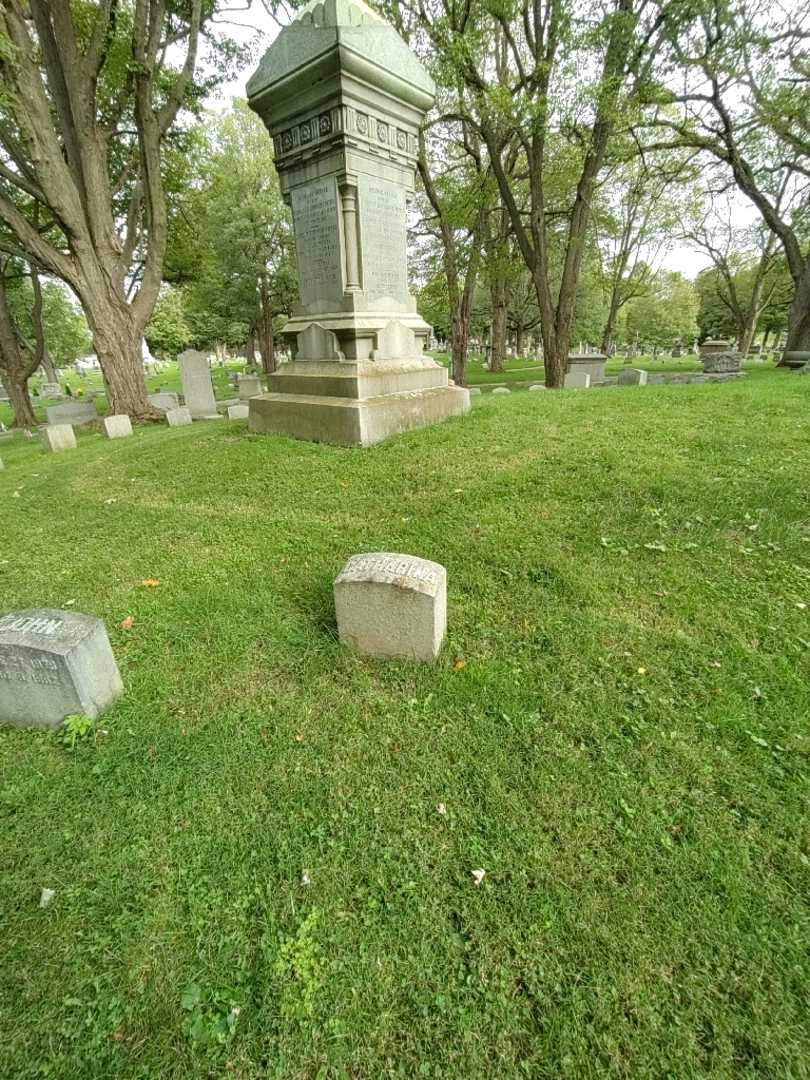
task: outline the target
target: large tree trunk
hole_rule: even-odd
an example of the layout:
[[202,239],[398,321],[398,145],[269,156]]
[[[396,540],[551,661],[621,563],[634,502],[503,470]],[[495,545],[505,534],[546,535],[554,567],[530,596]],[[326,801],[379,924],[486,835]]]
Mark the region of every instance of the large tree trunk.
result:
[[57,373],[50,356],[50,353],[46,345],[43,352],[42,361],[42,365],[46,373],[48,381],[52,383],[58,383],[58,378]]
[[29,429],[34,428],[37,422],[34,414],[33,407],[28,389],[28,376],[20,372],[7,372],[3,373],[2,382],[8,393],[14,418],[13,422],[15,427]]
[[141,346],[141,332],[134,324],[129,307],[122,303],[119,310],[97,304],[84,306],[92,335],[95,350],[102,369],[107,395],[109,413],[114,414],[128,414],[132,419],[144,421],[161,419],[162,415],[148,400]]
[[522,326],[517,326],[515,332],[515,357],[522,357],[524,350],[524,330]]
[[804,273],[795,282],[794,294],[789,311],[787,341],[785,348],[785,352],[810,350],[810,257],[805,262]]
[[508,285],[505,279],[499,276],[493,282],[491,288],[492,321],[491,330],[491,345],[489,366],[491,371],[502,372],[504,368],[506,353],[508,302]]

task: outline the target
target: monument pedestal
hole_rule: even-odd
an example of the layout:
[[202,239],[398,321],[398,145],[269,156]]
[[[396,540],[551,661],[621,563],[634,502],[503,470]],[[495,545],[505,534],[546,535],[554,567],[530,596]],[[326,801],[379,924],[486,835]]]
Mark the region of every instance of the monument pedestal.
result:
[[269,392],[251,399],[248,424],[250,432],[282,434],[296,438],[345,446],[369,446],[390,436],[466,413],[470,407],[469,391],[451,384],[446,370],[427,357],[402,363],[365,361],[351,362],[293,361],[269,377]]
[[268,378],[268,393],[250,399],[249,430],[349,446],[367,446],[399,433],[469,411],[469,391],[449,383],[447,372],[423,352],[431,329],[418,314],[407,276],[407,201],[413,190],[420,125],[436,94],[431,78],[395,30],[361,0],[310,0],[274,41],[248,85],[249,105],[261,116],[274,141],[274,157],[283,196],[292,209],[300,299],[283,331],[295,359]]

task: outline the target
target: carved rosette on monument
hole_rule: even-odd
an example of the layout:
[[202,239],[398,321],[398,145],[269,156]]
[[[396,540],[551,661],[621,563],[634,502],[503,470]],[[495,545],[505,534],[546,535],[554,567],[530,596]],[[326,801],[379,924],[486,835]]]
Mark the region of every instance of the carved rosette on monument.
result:
[[249,429],[344,445],[371,445],[393,434],[468,412],[469,393],[448,380],[447,372],[423,351],[429,332],[408,290],[406,257],[407,197],[413,190],[419,125],[436,96],[433,82],[396,31],[361,0],[330,0],[308,4],[274,42],[247,86],[250,106],[260,115],[273,138],[282,193],[292,209],[297,252],[300,302],[284,329],[294,359],[269,378],[269,392],[250,400]]

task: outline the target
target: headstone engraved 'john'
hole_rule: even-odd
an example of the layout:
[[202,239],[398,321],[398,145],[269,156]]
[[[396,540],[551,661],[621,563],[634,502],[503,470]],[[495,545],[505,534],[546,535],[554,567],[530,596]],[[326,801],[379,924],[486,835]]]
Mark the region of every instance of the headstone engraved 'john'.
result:
[[206,418],[217,415],[216,404],[208,359],[205,353],[190,349],[180,354],[178,358],[185,405],[188,409],[193,419]]
[[51,609],[31,609],[0,616],[0,722],[25,727],[56,728],[67,715],[80,714],[95,717],[122,692],[123,686],[103,622],[98,618],[80,613]]
[[275,140],[275,162],[284,196],[292,209],[297,254],[300,302],[283,330],[295,357],[268,378],[269,392],[250,399],[249,430],[279,433],[305,439],[355,446],[372,444],[394,434],[469,411],[469,393],[449,382],[447,372],[423,351],[430,331],[408,290],[406,255],[406,200],[413,190],[419,127],[436,94],[432,80],[397,32],[361,0],[311,0],[276,38],[248,85],[249,101]]
[[358,652],[381,658],[400,658],[431,661],[439,654],[446,631],[446,569],[438,563],[401,553],[366,553],[351,557],[334,582],[335,609],[340,640]]

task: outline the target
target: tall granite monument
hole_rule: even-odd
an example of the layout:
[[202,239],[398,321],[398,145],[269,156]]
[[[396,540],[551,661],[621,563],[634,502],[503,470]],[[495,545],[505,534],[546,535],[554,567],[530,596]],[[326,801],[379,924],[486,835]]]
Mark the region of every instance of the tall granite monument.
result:
[[469,411],[469,391],[449,382],[447,372],[423,351],[429,332],[408,290],[406,259],[406,199],[413,189],[419,125],[434,99],[434,83],[396,31],[361,0],[310,2],[273,42],[247,86],[250,106],[260,115],[273,138],[282,193],[292,209],[297,252],[300,302],[284,329],[294,359],[268,378],[269,392],[250,399],[249,429],[350,446],[367,446],[394,434]]

